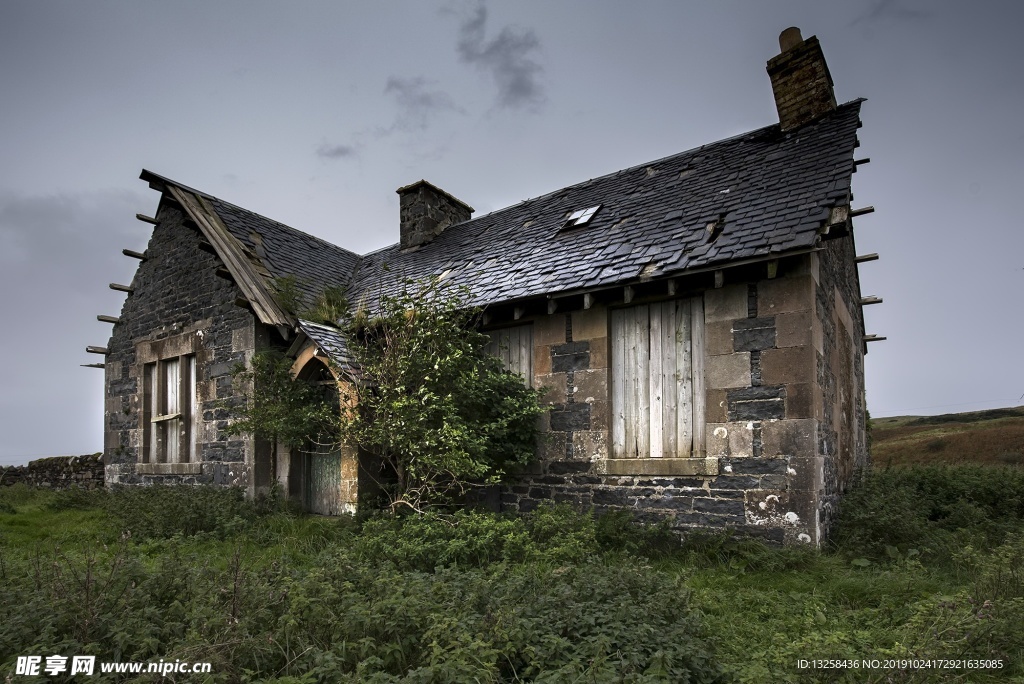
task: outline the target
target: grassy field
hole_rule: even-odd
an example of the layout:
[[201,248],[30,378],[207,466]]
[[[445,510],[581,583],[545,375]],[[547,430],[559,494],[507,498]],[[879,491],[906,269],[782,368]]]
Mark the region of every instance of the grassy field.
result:
[[876,467],[939,463],[974,463],[1024,466],[1024,406],[975,412],[929,416],[904,416],[872,419],[872,458]]
[[[92,654],[103,660],[211,662],[212,673],[192,678],[171,674],[165,681],[254,682],[932,682],[1024,681],[1024,468],[962,466],[894,469],[877,473],[848,498],[833,549],[775,548],[727,535],[691,535],[682,543],[664,528],[639,527],[620,514],[598,518],[551,506],[522,519],[472,513],[408,518],[329,519],[296,515],[273,503],[254,505],[230,491],[150,488],[107,493],[57,493],[13,487],[0,492],[0,670],[7,681],[32,681],[12,675],[17,655]],[[900,659],[951,658],[1000,661],[1001,669],[900,668]],[[878,659],[880,667],[820,670],[798,667],[799,660],[861,661]],[[108,674],[89,681],[155,681],[151,678]]]

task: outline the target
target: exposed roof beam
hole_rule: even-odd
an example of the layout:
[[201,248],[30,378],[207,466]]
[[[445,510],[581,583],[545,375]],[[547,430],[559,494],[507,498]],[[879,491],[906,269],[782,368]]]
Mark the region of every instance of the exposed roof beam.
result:
[[95,346],[86,346],[86,352],[89,353],[105,355],[109,354],[109,350],[105,347]]
[[122,249],[122,254],[126,256],[140,260],[145,261],[148,257],[143,253],[128,249]]
[[863,255],[859,255],[855,257],[855,263],[861,263],[877,260],[879,259],[879,253],[870,253]]
[[851,210],[849,214],[851,218],[854,217],[872,213],[876,210],[873,206],[867,206],[859,209]]
[[105,322],[109,323],[116,324],[120,322],[120,318],[104,315],[97,315],[97,320],[100,322]]
[[156,218],[141,214],[142,213],[137,213],[136,218],[140,221],[151,224],[156,225],[160,222]]
[[131,286],[120,284],[114,283],[110,283],[109,288],[113,290],[125,292],[129,294],[133,293],[133,289]]

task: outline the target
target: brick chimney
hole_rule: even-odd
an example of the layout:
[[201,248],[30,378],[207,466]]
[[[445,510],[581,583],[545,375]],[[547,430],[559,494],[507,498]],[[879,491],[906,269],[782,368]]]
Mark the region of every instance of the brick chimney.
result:
[[425,180],[421,180],[410,185],[400,188],[396,191],[400,197],[400,248],[404,250],[420,246],[429,242],[451,225],[469,220],[474,212],[473,208]]
[[814,120],[836,109],[836,102],[833,90],[833,82],[818,40],[815,35],[803,41],[799,28],[791,27],[781,33],[779,38],[781,53],[767,62],[767,70],[771,80],[782,131],[788,131]]

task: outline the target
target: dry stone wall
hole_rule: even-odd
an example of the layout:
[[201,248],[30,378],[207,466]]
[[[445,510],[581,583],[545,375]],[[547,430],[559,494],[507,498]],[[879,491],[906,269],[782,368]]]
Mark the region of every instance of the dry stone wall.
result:
[[34,460],[23,466],[13,466],[0,468],[0,486],[9,486],[20,483],[31,486],[58,489],[63,489],[74,486],[91,489],[104,487],[104,472],[103,457],[101,453],[89,455],[60,457],[52,457]]

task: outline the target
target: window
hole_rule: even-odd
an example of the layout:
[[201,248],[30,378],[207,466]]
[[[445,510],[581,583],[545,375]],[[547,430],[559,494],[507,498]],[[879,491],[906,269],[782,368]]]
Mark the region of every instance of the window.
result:
[[611,311],[612,350],[612,459],[694,458],[703,456],[704,394],[703,344],[704,311],[702,299],[698,297],[636,306]]
[[563,225],[561,229],[565,229],[575,227],[582,226],[588,223],[599,209],[602,205],[598,205],[592,207],[578,210],[570,214],[566,221]]
[[533,338],[531,324],[494,330],[486,333],[491,338],[491,342],[484,348],[486,352],[499,358],[503,363],[506,369],[524,378],[524,384],[529,387],[533,387],[533,370],[532,366]]
[[197,461],[196,444],[197,421],[196,400],[196,364],[194,355],[185,355],[145,364],[143,369],[144,399],[144,413],[143,450],[145,463],[184,463]]

